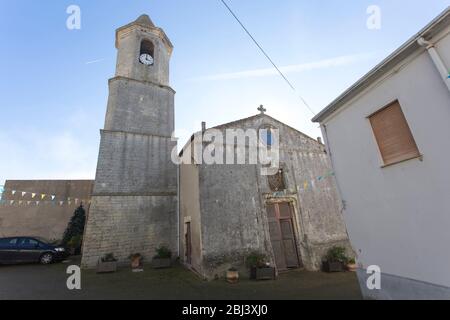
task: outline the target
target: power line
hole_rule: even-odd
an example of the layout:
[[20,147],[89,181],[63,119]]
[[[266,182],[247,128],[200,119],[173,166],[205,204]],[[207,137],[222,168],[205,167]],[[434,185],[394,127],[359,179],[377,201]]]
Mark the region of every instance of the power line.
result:
[[304,98],[300,95],[292,84],[279,68],[262,47],[253,36],[233,11],[224,0],[220,0],[230,13],[252,40],[264,55],[270,62],[274,67],[280,75],[294,92],[296,93],[304,105],[308,108],[311,113],[315,116],[316,114],[309,105]]

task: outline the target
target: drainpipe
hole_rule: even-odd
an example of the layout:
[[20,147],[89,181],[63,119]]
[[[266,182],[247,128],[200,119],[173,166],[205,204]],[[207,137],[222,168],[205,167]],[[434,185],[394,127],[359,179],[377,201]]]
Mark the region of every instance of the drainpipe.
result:
[[442,78],[446,84],[449,91],[450,91],[450,75],[449,70],[448,70],[436,49],[434,44],[428,41],[427,41],[422,37],[423,38],[419,38],[417,42],[421,46],[426,48],[431,58],[439,72]]
[[180,257],[180,239],[181,241],[180,232],[180,189],[181,191],[180,184],[180,164],[178,164],[177,167],[177,256]]

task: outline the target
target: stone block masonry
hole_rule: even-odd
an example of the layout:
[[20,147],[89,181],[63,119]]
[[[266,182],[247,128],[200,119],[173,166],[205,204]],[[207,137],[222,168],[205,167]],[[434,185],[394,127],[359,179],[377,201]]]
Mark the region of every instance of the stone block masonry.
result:
[[113,253],[120,263],[126,263],[130,254],[141,253],[146,261],[151,261],[157,247],[164,245],[176,253],[176,224],[176,210],[177,198],[175,194],[162,196],[96,196],[92,198],[91,210],[96,215],[90,215],[85,234],[83,250],[82,268],[95,268],[99,258],[109,253]]

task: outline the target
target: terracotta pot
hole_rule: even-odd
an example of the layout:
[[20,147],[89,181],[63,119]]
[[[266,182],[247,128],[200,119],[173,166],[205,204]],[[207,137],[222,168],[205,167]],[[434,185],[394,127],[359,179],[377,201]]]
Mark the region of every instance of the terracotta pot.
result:
[[347,264],[347,266],[346,266],[348,271],[352,272],[356,272],[357,271],[358,265],[356,264]]
[[142,257],[140,256],[136,256],[131,259],[131,265],[132,269],[137,269],[142,267]]
[[237,271],[232,271],[228,270],[226,274],[227,282],[233,284],[238,282],[239,280],[239,272]]

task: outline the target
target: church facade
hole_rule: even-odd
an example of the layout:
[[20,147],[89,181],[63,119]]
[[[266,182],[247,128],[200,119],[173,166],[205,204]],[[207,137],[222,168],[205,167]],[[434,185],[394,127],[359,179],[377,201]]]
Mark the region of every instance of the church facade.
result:
[[[267,175],[260,174],[263,165],[255,163],[225,164],[209,164],[198,162],[175,164],[172,151],[177,149],[177,142],[171,137],[174,130],[174,91],[169,85],[169,62],[173,47],[163,30],[155,26],[147,15],[143,15],[133,22],[116,30],[116,45],[118,52],[116,75],[109,82],[109,97],[105,125],[102,131],[97,170],[83,244],[82,268],[94,267],[102,256],[112,252],[120,262],[127,263],[129,254],[140,253],[149,262],[158,246],[166,246],[189,268],[208,279],[219,277],[230,267],[243,267],[247,255],[255,250],[265,254],[278,271],[303,267],[309,270],[319,270],[322,258],[330,247],[337,245],[346,247],[352,253],[341,213],[341,204],[337,191],[328,155],[323,144],[265,114],[264,108],[258,115],[202,131],[194,135],[203,136],[213,129],[220,132],[231,129],[278,132],[279,164],[274,173]],[[183,149],[184,156],[193,142],[189,141]],[[274,141],[266,137],[264,143],[270,146]]]
[[[194,159],[189,163],[180,163],[180,187],[179,191],[180,211],[179,228],[181,232],[180,259],[187,266],[206,279],[221,278],[229,267],[245,270],[245,261],[249,254],[255,252],[266,255],[266,260],[280,272],[295,268],[303,268],[313,271],[320,270],[322,260],[331,247],[338,246],[346,248],[348,255],[353,255],[340,209],[341,205],[330,163],[325,147],[322,143],[267,115],[262,110],[261,114],[212,128],[195,134],[204,136],[213,130],[215,136],[224,137],[231,132],[257,132],[257,145],[274,144],[276,138],[279,160],[276,172],[267,175],[262,173],[263,163],[250,163],[249,158],[251,142],[242,140],[225,140],[220,146],[216,143],[215,150],[242,150],[241,154],[246,154],[246,163],[211,164],[201,163]],[[195,153],[194,138],[183,149],[181,156],[186,158]],[[265,138],[266,129],[278,131],[277,137]],[[202,142],[204,149],[208,152],[207,146]]]

